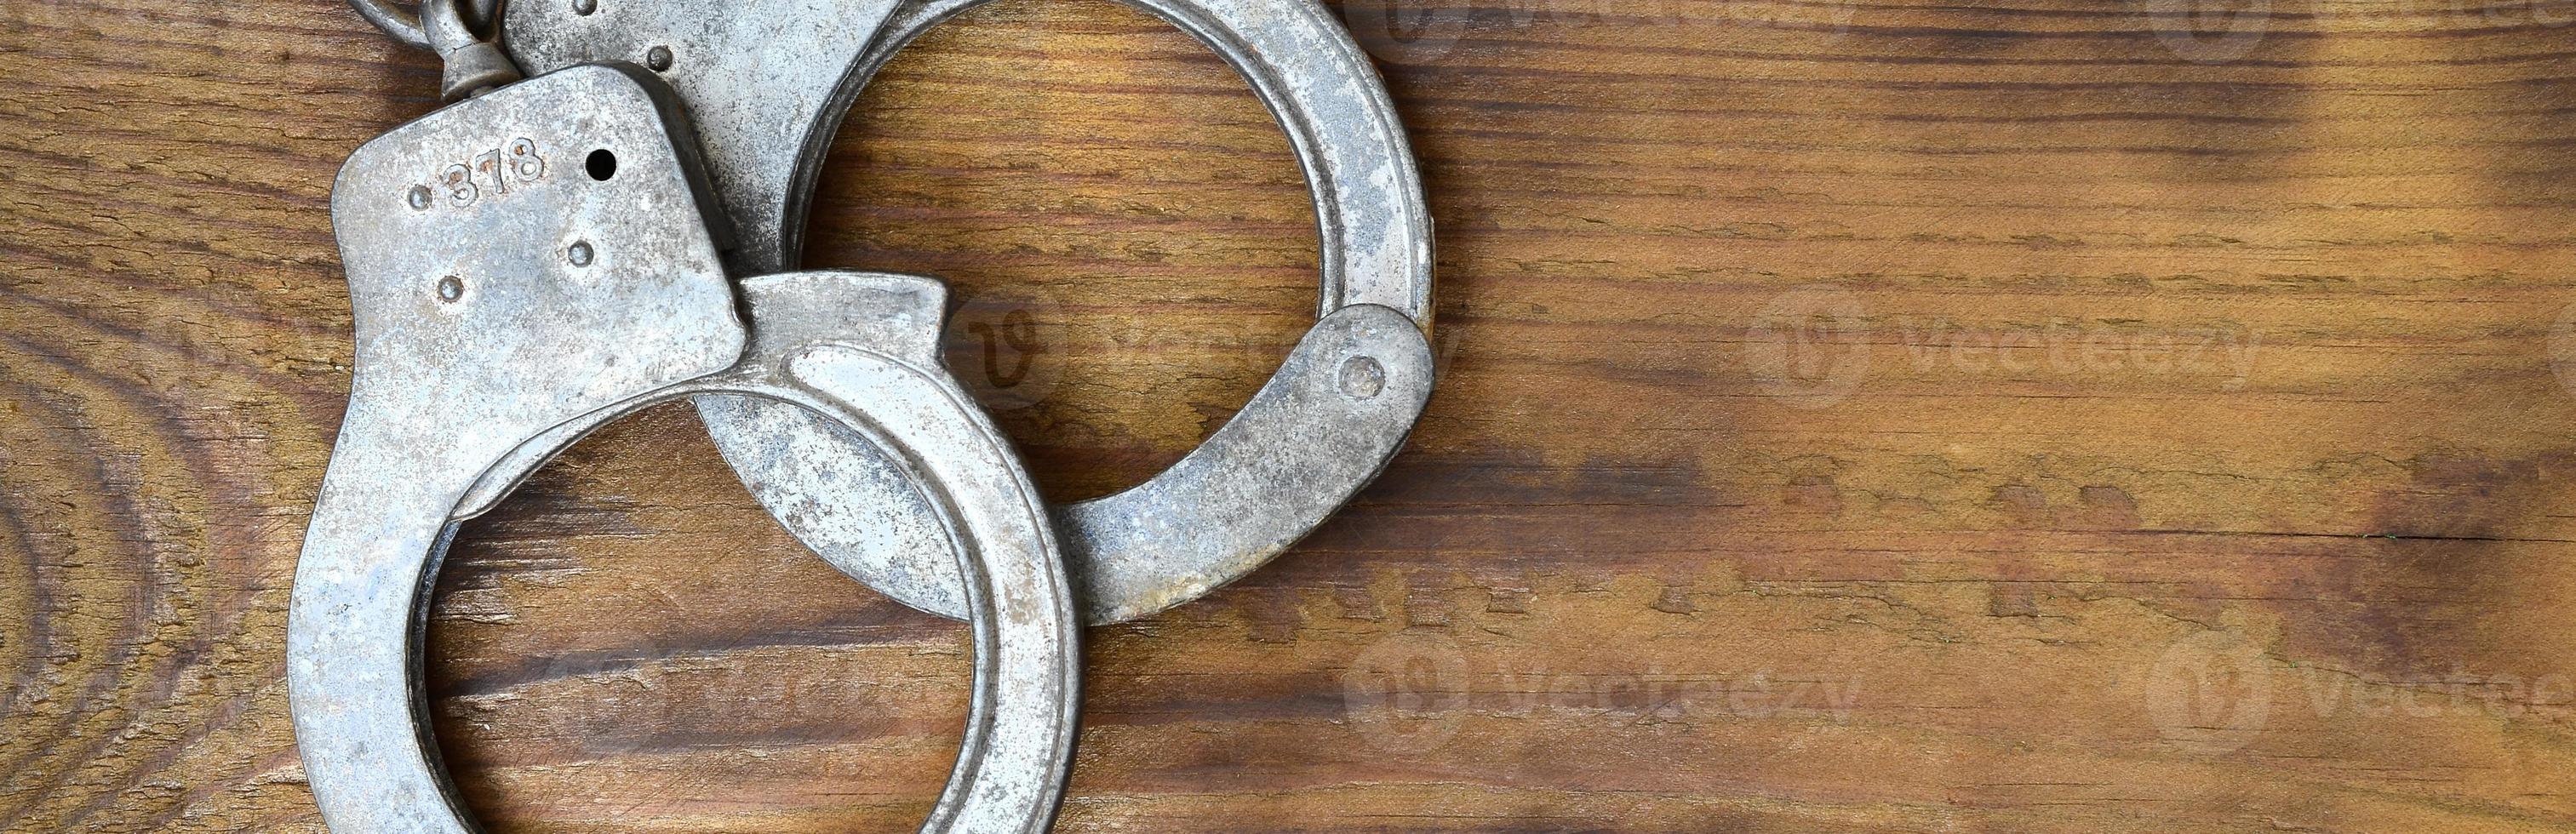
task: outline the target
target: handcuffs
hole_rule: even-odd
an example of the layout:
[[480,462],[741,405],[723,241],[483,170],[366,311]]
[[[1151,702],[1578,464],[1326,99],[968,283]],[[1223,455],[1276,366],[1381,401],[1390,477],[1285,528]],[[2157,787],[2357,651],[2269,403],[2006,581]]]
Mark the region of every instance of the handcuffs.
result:
[[[1235,66],[1280,119],[1312,185],[1323,246],[1321,317],[1266,385],[1201,447],[1141,486],[1101,499],[1051,507],[1039,495],[1007,440],[941,363],[939,336],[949,300],[936,279],[868,271],[794,271],[805,209],[837,123],[874,72],[922,31],[984,0],[800,0],[743,5],[664,0],[426,0],[416,19],[375,0],[351,0],[371,22],[442,55],[448,106],[364,144],[333,183],[333,220],[350,284],[357,353],[351,401],[297,566],[288,637],[290,699],[306,774],[328,825],[340,832],[475,830],[441,768],[421,692],[422,635],[436,570],[459,523],[491,509],[542,463],[603,423],[653,403],[692,397],[728,461],[782,525],[846,574],[909,605],[969,622],[975,657],[967,731],[947,787],[922,831],[1038,831],[1051,825],[1068,771],[1078,718],[1080,626],[1152,615],[1241,576],[1295,543],[1375,477],[1402,444],[1430,394],[1430,217],[1399,119],[1366,56],[1316,0],[1125,0],[1189,31]],[[497,22],[499,45],[475,35]]]

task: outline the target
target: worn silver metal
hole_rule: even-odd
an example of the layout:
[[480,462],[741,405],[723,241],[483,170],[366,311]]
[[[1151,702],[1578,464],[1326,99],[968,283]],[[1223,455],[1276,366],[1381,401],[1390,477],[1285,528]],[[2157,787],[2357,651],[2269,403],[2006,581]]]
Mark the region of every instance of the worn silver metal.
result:
[[442,99],[450,102],[482,93],[522,79],[520,71],[496,46],[477,35],[465,19],[459,0],[430,0],[421,7],[421,22],[433,50],[442,60]]
[[[1322,239],[1320,321],[1263,390],[1203,447],[1143,486],[1055,510],[1089,623],[1131,620],[1188,601],[1259,566],[1311,531],[1376,475],[1410,432],[1431,389],[1432,227],[1409,145],[1382,81],[1329,9],[1314,0],[1124,0],[1190,32],[1235,67],[1280,120],[1309,179]],[[791,268],[801,248],[804,214],[832,137],[862,87],[901,48],[930,27],[986,0],[796,0],[738,5],[689,0],[618,0],[585,13],[563,3],[515,2],[504,9],[505,46],[531,72],[593,61],[671,56],[664,72],[705,137],[713,181],[743,238],[731,261],[739,273]],[[966,615],[962,585],[924,521],[928,514],[878,455],[797,409],[738,398],[709,397],[697,403],[724,455],[761,501],[809,546],[846,572],[908,604],[953,618]],[[1373,366],[1379,383],[1369,397],[1338,395],[1341,368]]]
[[[402,44],[421,49],[433,49],[432,42],[420,14],[404,11],[386,0],[349,0],[350,4],[363,18]],[[500,0],[469,0],[465,7],[468,23],[478,29],[487,27],[494,18]],[[442,3],[450,0],[424,0],[425,3]]]
[[[333,217],[351,287],[357,351],[352,397],[297,568],[287,635],[290,699],[304,770],[327,822],[338,833],[473,831],[445,779],[426,720],[419,670],[428,590],[457,523],[489,508],[542,462],[605,421],[658,401],[709,394],[765,398],[810,411],[885,455],[928,507],[967,587],[976,662],[968,727],[955,771],[923,831],[1022,832],[1045,830],[1056,812],[1075,739],[1079,656],[1070,582],[1041,500],[1004,438],[939,362],[945,289],[933,279],[877,273],[791,273],[742,281],[751,323],[738,322],[685,137],[652,77],[633,67],[585,66],[543,76],[429,115],[362,146],[334,182]],[[615,174],[600,179],[581,163],[595,152],[616,155]],[[452,159],[490,160],[469,165],[466,183],[446,178]],[[590,264],[576,267],[567,253],[577,240],[592,252]],[[438,197],[424,210],[410,196],[425,183]]]

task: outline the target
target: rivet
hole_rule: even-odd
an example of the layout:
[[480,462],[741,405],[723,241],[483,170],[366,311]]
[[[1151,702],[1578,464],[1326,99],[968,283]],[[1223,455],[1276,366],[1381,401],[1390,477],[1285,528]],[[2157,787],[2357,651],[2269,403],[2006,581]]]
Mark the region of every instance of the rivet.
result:
[[649,49],[645,60],[649,68],[657,72],[668,70],[673,62],[673,56],[671,50],[665,46],[655,46]]
[[573,10],[579,15],[590,15],[596,11],[596,0],[573,0],[572,5]]
[[432,202],[432,191],[425,185],[415,185],[408,191],[407,200],[410,207],[416,210],[425,210],[429,208]]
[[462,296],[463,286],[461,279],[452,275],[441,278],[437,284],[436,289],[437,297],[443,302],[451,303],[459,300]]
[[577,241],[568,246],[567,255],[570,263],[577,267],[586,267],[592,263],[594,255],[592,246],[586,241]]
[[1339,386],[1345,394],[1358,399],[1371,399],[1383,391],[1385,380],[1384,369],[1379,362],[1369,356],[1354,356],[1343,363],[1339,370]]

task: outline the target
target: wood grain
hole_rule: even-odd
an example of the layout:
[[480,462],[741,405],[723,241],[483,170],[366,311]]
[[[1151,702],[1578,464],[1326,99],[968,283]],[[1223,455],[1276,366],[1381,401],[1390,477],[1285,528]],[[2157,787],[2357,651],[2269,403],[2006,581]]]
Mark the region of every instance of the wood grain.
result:
[[[2271,2],[2259,37],[2229,42],[2179,3],[1522,0],[1472,8],[1454,0],[1373,45],[1414,137],[1439,223],[1441,385],[1409,449],[1363,498],[1270,568],[1170,615],[1089,632],[1086,729],[1060,831],[2533,831],[2576,828],[2576,442],[2576,285],[2576,79],[2566,3]],[[357,143],[432,108],[433,64],[373,33],[336,2],[15,1],[0,12],[0,568],[0,831],[319,831],[288,724],[281,645],[293,559],[349,385],[349,314],[325,207],[331,174]],[[1177,458],[1249,396],[1311,318],[1315,240],[1298,170],[1266,112],[1214,56],[1152,18],[1108,3],[1014,2],[977,10],[911,47],[858,104],[833,153],[807,262],[938,273],[966,300],[951,353],[1059,498],[1112,492]],[[584,443],[467,532],[440,580],[430,663],[441,745],[475,811],[497,831],[908,831],[942,784],[964,707],[964,633],[845,581],[765,520],[684,409],[646,412]]]

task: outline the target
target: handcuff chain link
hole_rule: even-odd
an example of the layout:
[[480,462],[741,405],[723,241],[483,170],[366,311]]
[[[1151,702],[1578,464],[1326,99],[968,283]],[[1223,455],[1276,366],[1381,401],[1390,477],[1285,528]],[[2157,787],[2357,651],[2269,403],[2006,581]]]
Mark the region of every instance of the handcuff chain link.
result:
[[349,0],[351,6],[362,16],[402,44],[429,50],[440,57],[442,63],[441,98],[451,103],[523,79],[521,71],[491,40],[478,34],[477,28],[497,32],[498,0],[422,0],[418,15],[404,13],[385,0]]

